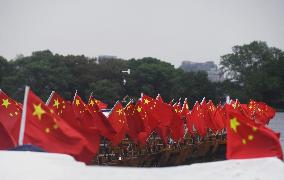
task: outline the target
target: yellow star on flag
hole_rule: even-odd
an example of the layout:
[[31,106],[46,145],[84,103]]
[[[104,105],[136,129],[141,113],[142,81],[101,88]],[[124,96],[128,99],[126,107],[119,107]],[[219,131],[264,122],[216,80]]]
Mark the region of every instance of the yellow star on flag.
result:
[[144,102],[144,104],[149,104],[150,101],[147,99],[145,99]]
[[2,103],[3,101],[2,105],[6,107],[4,108],[9,108],[7,107],[11,104],[8,99],[2,99]]
[[54,107],[56,107],[58,109],[60,104],[58,99],[54,100],[53,108]]
[[95,104],[93,100],[91,100],[89,104],[89,105],[94,106],[94,104]]
[[138,112],[140,113],[142,110],[142,108],[138,106],[137,109]]
[[75,103],[78,107],[80,103],[80,102],[77,98],[75,101]]
[[118,112],[119,115],[123,114],[122,113],[122,109],[120,109],[115,112]]
[[41,107],[41,104],[36,105],[34,104],[33,103],[34,109],[34,111],[32,115],[35,116],[37,116],[40,121],[42,116],[42,115],[46,113]]
[[237,118],[233,117],[235,118],[230,119],[230,126],[236,133],[237,131],[237,126],[241,125],[240,124],[237,120]]

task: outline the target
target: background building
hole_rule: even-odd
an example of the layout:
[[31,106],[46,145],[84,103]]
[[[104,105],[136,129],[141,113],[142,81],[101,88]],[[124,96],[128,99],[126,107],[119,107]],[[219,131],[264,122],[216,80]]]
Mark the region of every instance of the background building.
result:
[[198,62],[187,61],[183,61],[180,67],[182,69],[187,72],[192,72],[203,71],[207,72],[208,76],[208,79],[213,82],[219,82],[224,81],[224,79],[219,70],[217,65],[212,61],[207,61],[202,63]]

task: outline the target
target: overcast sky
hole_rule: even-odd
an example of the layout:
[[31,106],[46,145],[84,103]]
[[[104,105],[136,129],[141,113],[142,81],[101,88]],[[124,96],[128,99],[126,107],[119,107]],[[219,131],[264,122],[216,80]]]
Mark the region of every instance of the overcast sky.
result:
[[284,50],[284,0],[194,0],[78,0],[0,0],[0,54],[8,59],[15,58],[17,54],[29,55],[34,51],[48,49],[55,53],[64,54],[82,54],[92,57],[100,55],[113,55],[123,58],[155,57],[170,62],[176,66],[180,65],[181,61],[186,60],[201,62],[211,60],[218,62],[221,55],[231,52],[231,46],[240,45],[256,40],[262,40],[267,42],[269,46],[274,46]]

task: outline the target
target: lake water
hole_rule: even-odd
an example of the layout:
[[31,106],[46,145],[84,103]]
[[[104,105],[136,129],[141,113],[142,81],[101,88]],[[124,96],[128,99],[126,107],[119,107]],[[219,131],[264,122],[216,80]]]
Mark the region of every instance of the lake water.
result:
[[283,153],[284,153],[284,112],[279,112],[281,113],[276,113],[276,116],[270,121],[269,126],[271,128],[275,131],[280,132],[281,134],[281,135],[280,139]]

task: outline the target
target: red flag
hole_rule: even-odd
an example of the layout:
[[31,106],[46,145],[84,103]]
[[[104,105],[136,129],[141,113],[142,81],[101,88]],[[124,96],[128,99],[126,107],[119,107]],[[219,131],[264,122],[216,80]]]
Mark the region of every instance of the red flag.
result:
[[90,111],[94,121],[95,126],[96,126],[100,133],[100,135],[105,137],[111,140],[114,135],[116,134],[115,131],[105,115],[103,114],[101,110],[98,106],[95,101],[91,96],[87,105],[87,106]]
[[[204,115],[201,108],[199,102],[198,104],[197,100],[194,106],[190,115],[190,119],[191,119],[195,129],[196,129],[197,133],[201,136],[205,136],[207,132],[207,130],[204,119]],[[187,122],[187,126],[191,123]],[[190,128],[189,126],[188,128]]]
[[[82,160],[87,163],[91,163],[86,161],[91,160],[93,160],[89,158],[92,158],[93,154],[97,152],[99,148],[100,138],[98,134],[98,132],[96,128],[92,128],[92,126],[86,127],[87,125],[82,124],[85,122],[75,116],[71,102],[67,101],[64,100],[58,93],[54,92],[53,92],[50,98],[48,106],[52,109],[65,121],[71,126],[75,129],[85,138],[88,143],[88,145],[87,143],[88,149],[84,149],[85,153],[82,154],[85,156],[78,157]],[[88,150],[89,148],[94,153],[89,153]]]
[[171,132],[169,127],[161,125],[158,125],[156,129],[154,130],[157,132],[159,136],[162,140],[164,145],[168,144],[168,139],[170,135]]
[[0,91],[0,121],[5,128],[16,142],[18,141],[19,137],[20,121],[21,117],[22,109],[21,105],[15,101],[11,98],[6,95],[1,89]]
[[187,99],[188,98],[185,98],[183,106],[181,111],[181,115],[184,117],[188,131],[190,134],[194,134],[193,127],[193,122],[191,118],[191,113],[188,106]]
[[95,103],[100,110],[102,109],[106,109],[108,106],[109,105],[99,100],[94,98],[94,97],[91,96],[90,98],[90,102],[91,104]]
[[172,111],[172,107],[167,104],[156,100],[146,95],[142,95],[141,100],[143,104],[143,106],[146,110],[147,115],[148,119],[148,122],[152,124],[154,126],[149,126],[153,129],[150,130],[156,129],[156,130],[162,139],[165,144],[168,142],[168,137],[170,132],[169,127],[171,124],[174,117],[174,112]]
[[278,135],[270,129],[266,127],[256,123],[240,111],[237,111],[231,108],[226,109],[228,114],[227,133],[227,159],[241,159],[250,158],[267,157],[276,156],[281,159],[283,159],[282,149],[280,144]]
[[181,115],[183,116],[187,116],[185,115],[190,114],[190,112],[188,104],[187,98],[185,98],[183,105],[181,109]]
[[184,123],[182,119],[181,113],[182,112],[176,109],[178,108],[173,107],[174,117],[173,115],[173,120],[171,122],[170,127],[173,140],[177,142],[180,140],[182,140],[184,136]]
[[62,119],[51,109],[46,106],[32,91],[27,91],[25,95],[25,100],[26,110],[24,138],[24,144],[33,144],[49,152],[61,153],[73,155],[77,160],[81,160],[85,162],[90,162],[95,154],[96,153],[92,151],[91,156],[88,156],[88,160],[85,159],[86,156],[85,151],[87,149],[87,143],[83,137],[74,129],[70,126]]
[[5,150],[10,149],[16,147],[17,144],[16,141],[9,132],[2,124],[0,121],[0,150]]
[[[226,112],[224,106],[223,108],[221,104],[219,104],[216,109],[216,110],[220,116],[218,117],[221,118],[222,123],[223,121],[224,129],[226,126]],[[228,104],[223,105],[225,106]]]
[[143,122],[141,120],[140,116],[138,114],[137,108],[133,102],[134,101],[130,101],[126,106],[124,109],[124,113],[125,111],[128,127],[128,131],[127,133],[134,142],[135,143],[137,144],[138,142],[138,136],[141,131],[143,131]]
[[216,108],[211,100],[209,100],[207,104],[207,107],[208,113],[210,117],[211,121],[215,128],[215,130],[223,130],[221,129],[225,128],[225,126],[223,122],[222,116],[218,110],[217,112],[217,108]]
[[[147,114],[146,109],[143,105],[143,102],[140,100],[138,100],[136,106],[135,104],[134,118],[137,122],[141,121],[143,125],[144,126],[140,128],[142,129],[136,131],[139,132],[138,137],[138,141],[141,145],[145,145],[146,142],[148,138],[154,129],[153,129],[149,123],[149,122]],[[137,126],[137,129],[141,127],[140,126]]]
[[209,112],[205,98],[204,98],[200,105],[200,106],[202,110],[202,112],[204,116],[204,121],[205,123],[207,128],[209,128],[214,132],[216,132],[218,129],[215,125],[213,121],[210,116]]
[[126,116],[124,111],[123,108],[122,104],[119,102],[117,102],[111,111],[108,117],[108,119],[116,133],[113,137],[112,140],[112,144],[115,146],[119,144],[125,136],[125,134],[128,129]]
[[173,118],[173,114],[171,106],[168,105],[168,104],[160,102],[144,94],[143,94],[141,98],[142,103],[147,113],[149,120],[150,123],[151,121],[153,125],[152,129],[153,128],[157,127],[158,124],[160,124],[164,126],[169,126]]
[[258,102],[253,100],[251,100],[248,105],[248,111],[253,119],[259,123],[266,124],[268,124],[271,119],[275,116],[275,112],[276,112],[273,108],[262,102]]

